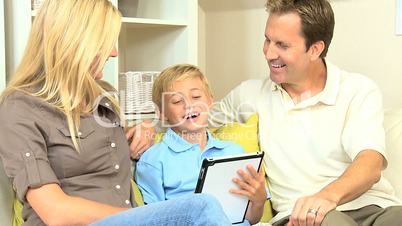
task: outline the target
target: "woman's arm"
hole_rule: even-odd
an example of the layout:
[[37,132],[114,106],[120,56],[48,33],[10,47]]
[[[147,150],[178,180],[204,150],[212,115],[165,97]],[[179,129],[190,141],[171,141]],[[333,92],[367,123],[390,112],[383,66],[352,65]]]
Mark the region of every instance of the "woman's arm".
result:
[[107,205],[88,200],[78,197],[69,196],[63,192],[63,190],[56,184],[47,184],[37,188],[29,188],[26,197],[32,207],[46,225],[56,225],[60,226],[67,225],[87,225],[115,213],[126,210],[126,208],[120,208]]

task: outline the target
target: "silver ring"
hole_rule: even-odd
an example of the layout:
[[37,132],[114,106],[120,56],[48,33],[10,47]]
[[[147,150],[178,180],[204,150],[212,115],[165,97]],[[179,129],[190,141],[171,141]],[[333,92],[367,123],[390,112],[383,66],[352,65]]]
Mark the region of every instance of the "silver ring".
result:
[[308,208],[307,214],[311,213],[312,214],[317,215],[318,210],[310,208],[309,210]]

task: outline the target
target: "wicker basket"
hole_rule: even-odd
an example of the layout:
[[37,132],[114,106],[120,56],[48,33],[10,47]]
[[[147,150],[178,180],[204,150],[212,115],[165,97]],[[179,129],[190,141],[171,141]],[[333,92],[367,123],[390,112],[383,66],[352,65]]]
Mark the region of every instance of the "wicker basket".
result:
[[121,74],[119,81],[119,85],[120,99],[122,108],[122,112],[127,116],[134,114],[136,115],[141,114],[151,114],[155,113],[155,106],[152,100],[152,89],[153,83],[155,79],[159,74],[159,72],[151,71],[131,71]]
[[45,0],[31,0],[32,11],[33,10],[39,10],[42,5],[44,1]]

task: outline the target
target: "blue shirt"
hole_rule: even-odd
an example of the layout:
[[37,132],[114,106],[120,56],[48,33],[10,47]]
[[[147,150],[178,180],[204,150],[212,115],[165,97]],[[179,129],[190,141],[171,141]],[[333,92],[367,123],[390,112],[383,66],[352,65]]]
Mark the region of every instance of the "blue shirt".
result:
[[208,141],[205,148],[202,152],[198,144],[191,144],[178,135],[173,130],[168,129],[161,143],[154,145],[142,155],[140,159],[137,163],[136,174],[136,181],[143,195],[145,203],[150,203],[172,199],[188,194],[194,193],[199,173],[203,159],[211,157],[240,154],[245,152],[240,146],[231,142],[216,140],[208,131]]

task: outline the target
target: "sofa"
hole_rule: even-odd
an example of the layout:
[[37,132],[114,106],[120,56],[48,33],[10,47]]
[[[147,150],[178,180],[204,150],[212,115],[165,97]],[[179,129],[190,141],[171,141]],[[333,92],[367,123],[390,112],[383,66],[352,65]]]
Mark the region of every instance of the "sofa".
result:
[[[402,172],[402,109],[393,109],[385,111],[384,125],[386,134],[387,155],[389,160],[387,169],[383,173],[384,175],[394,187],[397,196],[402,200],[402,180],[400,180],[398,174]],[[13,207],[14,193],[9,180],[4,172],[2,163],[0,160],[0,225],[5,226],[11,226],[13,219]],[[245,131],[243,127],[236,125],[229,128],[221,128],[214,132],[219,138],[227,140],[233,140],[232,134],[236,134],[235,138],[240,139],[233,141],[237,142],[248,150],[253,150],[258,148],[258,142],[252,142],[240,138],[239,133],[244,134],[249,133],[245,136],[246,138],[256,140],[257,134],[257,126],[248,126]],[[257,125],[258,120],[250,123]]]

